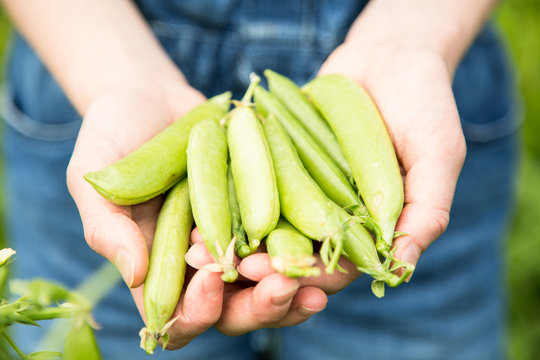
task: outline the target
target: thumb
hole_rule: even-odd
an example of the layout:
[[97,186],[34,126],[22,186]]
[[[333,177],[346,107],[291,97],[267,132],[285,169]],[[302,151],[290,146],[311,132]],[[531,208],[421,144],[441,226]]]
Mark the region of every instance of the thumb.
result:
[[88,244],[93,250],[106,258],[116,266],[128,287],[138,287],[144,282],[148,267],[148,252],[146,239],[138,225],[133,221],[129,215],[129,209],[107,209],[107,207],[103,207],[98,211],[87,214],[81,216],[83,224],[85,237]]
[[420,256],[434,240],[443,234],[449,222],[451,206],[459,173],[465,156],[465,148],[459,151],[455,151],[453,161],[444,161],[434,156],[428,156],[406,169],[405,184],[405,204],[397,224],[396,229],[408,234],[398,238],[394,243],[396,250],[396,257],[415,266]]
[[[71,179],[78,178],[82,179],[82,176],[72,176],[77,171],[68,172],[68,187],[79,211],[84,229],[85,238],[90,248],[110,261],[117,267],[128,287],[136,287],[141,285],[144,281],[148,267],[148,245],[142,230],[133,219],[133,207],[115,205],[99,195],[85,180],[69,181]],[[68,169],[73,171],[73,167]]]

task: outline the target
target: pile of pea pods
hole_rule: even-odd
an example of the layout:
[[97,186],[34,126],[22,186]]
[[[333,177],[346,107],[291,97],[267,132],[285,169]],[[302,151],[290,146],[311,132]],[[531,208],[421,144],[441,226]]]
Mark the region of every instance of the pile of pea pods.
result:
[[372,290],[377,297],[384,296],[384,284],[394,287],[400,285],[413,271],[414,267],[395,258],[391,249],[396,234],[395,225],[403,207],[404,189],[396,154],[384,122],[374,102],[366,91],[353,80],[343,75],[333,74],[321,76],[300,87],[288,78],[270,70],[264,70],[269,89],[262,88],[258,75],[252,75],[250,84],[242,100],[232,100],[229,92],[210,98],[173,123],[129,155],[101,170],[86,174],[85,179],[105,198],[118,205],[135,205],[165,193],[165,198],[158,219],[144,291],[144,303],[148,326],[141,331],[141,347],[152,354],[160,339],[165,347],[168,339],[167,331],[182,288],[186,269],[185,255],[188,249],[191,229],[196,225],[209,252],[215,261],[208,269],[222,273],[223,282],[235,282],[237,275],[234,258],[248,256],[256,251],[267,251],[275,270],[289,277],[318,276],[321,270],[314,254],[314,244],[326,272],[344,271],[338,262],[343,255],[362,272],[373,277]]

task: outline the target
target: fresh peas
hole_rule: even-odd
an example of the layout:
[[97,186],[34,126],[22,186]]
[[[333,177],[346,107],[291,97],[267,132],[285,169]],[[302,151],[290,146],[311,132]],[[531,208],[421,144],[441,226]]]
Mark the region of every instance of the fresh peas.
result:
[[255,99],[257,111],[263,115],[273,114],[279,121],[286,130],[292,140],[305,167],[309,173],[325,193],[329,197],[342,207],[346,207],[357,204],[360,208],[364,207],[359,198],[345,176],[319,145],[315,142],[307,132],[281,102],[270,93],[259,86],[255,90]]
[[227,131],[227,137],[232,171],[243,227],[247,234],[251,253],[256,250],[260,242],[276,225],[279,218],[280,210],[279,198],[272,160],[262,127],[248,101],[254,88],[258,82],[258,77],[255,76],[242,102],[236,103],[236,108],[228,114]]
[[268,236],[266,240],[266,247],[271,260],[272,267],[277,271],[289,277],[295,278],[296,277],[318,276],[320,273],[320,269],[313,266],[316,260],[313,254],[313,241],[305,236],[285,220],[280,218],[275,228]]
[[195,222],[209,252],[216,262],[215,270],[223,272],[222,279],[227,282],[234,282],[238,275],[234,267],[234,242],[231,238],[231,219],[229,208],[227,178],[227,161],[228,155],[226,137],[225,133],[217,121],[205,120],[196,124],[191,131],[187,151],[187,156],[189,192],[193,215]]
[[242,223],[239,205],[237,200],[233,177],[232,176],[232,172],[229,165],[228,172],[228,192],[229,208],[231,216],[232,231],[233,237],[235,241],[234,246],[235,253],[241,258],[243,258],[251,254],[252,252],[247,242],[246,235]]
[[[373,293],[381,297],[384,293],[384,282],[393,287],[399,285],[410,273],[401,277],[395,276],[388,268],[390,264],[381,264],[374,243],[369,233],[357,220],[358,218],[350,216],[347,212],[328,198],[313,179],[309,175],[303,166],[292,143],[278,121],[273,116],[269,116],[263,124],[274,163],[280,198],[282,215],[296,228],[313,240],[325,240],[321,248],[321,257],[327,268],[327,272],[332,272],[337,265],[337,260],[343,254],[363,272],[370,275],[375,279],[372,286]],[[329,256],[323,248],[327,249]]]
[[332,224],[327,221],[326,215],[332,211],[331,202],[303,166],[293,145],[287,134],[275,117],[271,115],[262,122],[274,164],[281,207],[281,213],[284,218],[309,238],[318,240],[323,238],[333,231],[336,224]]
[[141,347],[145,349],[148,354],[153,354],[160,338],[165,349],[169,337],[166,331],[171,317],[179,300],[184,281],[186,266],[184,258],[188,248],[193,219],[191,211],[187,179],[184,179],[169,190],[159,213],[154,240],[152,246],[148,271],[144,285],[144,305],[147,322],[147,327],[141,330]]
[[303,87],[310,99],[326,119],[336,136],[352,169],[353,176],[361,196],[370,214],[379,225],[382,231],[382,240],[378,241],[377,248],[382,254],[388,254],[393,242],[395,226],[403,207],[404,195],[403,184],[394,148],[384,122],[375,104],[367,92],[353,80],[343,75],[333,74],[316,78]]
[[76,321],[68,333],[64,342],[63,355],[63,360],[100,360],[102,359],[93,330],[87,322],[80,321]]
[[210,99],[193,109],[181,118],[170,125],[130,154],[102,170],[85,174],[85,178],[100,194],[113,203],[120,205],[131,205],[144,202],[164,192],[186,175],[186,149],[191,128],[200,121],[206,119],[218,120],[225,114],[229,107],[231,94],[227,92]]
[[335,136],[324,119],[318,112],[297,85],[290,79],[271,70],[267,69],[264,73],[267,79],[270,92],[284,104],[287,109],[291,112],[318,144],[331,158],[345,175],[347,178],[352,179],[351,169]]

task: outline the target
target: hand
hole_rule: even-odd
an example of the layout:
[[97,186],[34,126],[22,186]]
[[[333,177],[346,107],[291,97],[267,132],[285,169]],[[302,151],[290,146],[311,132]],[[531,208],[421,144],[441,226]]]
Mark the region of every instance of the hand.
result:
[[[128,154],[185,112],[205,99],[198,92],[186,92],[175,97],[186,100],[175,109],[160,99],[145,93],[125,91],[106,94],[94,100],[85,117],[68,170],[68,187],[79,208],[85,231],[86,240],[91,248],[111,261],[118,267],[126,283],[131,289],[135,302],[144,320],[143,297],[143,285],[148,265],[148,250],[151,246],[158,213],[162,200],[161,196],[142,204],[133,206],[118,206],[111,203],[96,192],[82,177],[87,172],[103,168]],[[170,328],[168,349],[181,348],[213,325],[225,334],[236,335],[264,327],[293,325],[303,321],[326,306],[326,294],[316,288],[299,288],[299,282],[277,274],[271,274],[257,284],[247,281],[224,285],[219,274],[197,269],[188,268],[183,293],[173,316],[178,318]],[[197,231],[192,236],[193,245],[189,252],[190,262],[200,268],[212,261]]]
[[[129,90],[115,91],[99,96],[91,104],[85,116],[67,172],[68,187],[78,207],[84,227],[85,237],[91,248],[115,264],[121,273],[127,285],[131,288],[135,302],[144,318],[142,284],[145,278],[148,266],[149,251],[155,230],[157,216],[162,202],[162,196],[136,206],[116,206],[97,193],[82,177],[86,172],[101,169],[128,154],[180,116],[205,99],[203,95],[186,86],[184,92],[178,92],[173,98],[182,100],[168,103],[165,98],[154,93]],[[183,330],[171,337],[171,344],[184,344],[202,332],[220,317],[222,306],[222,293],[223,285],[218,276],[202,271],[193,275],[186,288],[181,305],[184,318],[178,321]]]
[[[325,293],[317,287],[306,285],[297,279],[292,279],[275,272],[271,267],[269,261],[264,261],[268,256],[261,247],[260,252],[249,256],[241,261],[237,260],[240,277],[235,283],[225,284],[222,313],[214,326],[223,333],[229,335],[238,335],[262,328],[292,326],[302,322],[325,308],[327,301]],[[213,262],[196,228],[192,234],[192,244],[186,256],[188,263],[193,267],[199,269]],[[249,274],[249,278],[243,275],[244,270]],[[264,260],[259,262],[259,258]]]
[[399,41],[363,42],[347,41],[334,51],[320,70],[320,74],[341,73],[353,78],[365,88],[377,104],[391,136],[403,174],[405,193],[404,207],[395,230],[409,233],[395,240],[396,257],[415,265],[421,253],[444,232],[449,221],[449,214],[458,177],[465,158],[466,148],[458,114],[451,87],[451,71],[442,57],[433,51],[415,46],[408,46]]

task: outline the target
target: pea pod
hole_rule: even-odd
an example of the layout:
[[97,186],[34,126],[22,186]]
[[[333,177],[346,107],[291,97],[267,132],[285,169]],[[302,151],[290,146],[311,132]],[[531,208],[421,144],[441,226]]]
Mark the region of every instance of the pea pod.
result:
[[265,116],[272,113],[279,121],[286,130],[292,140],[305,167],[309,173],[325,193],[329,197],[339,205],[343,207],[348,207],[354,205],[358,205],[361,209],[363,206],[358,196],[345,176],[337,166],[298,122],[290,112],[271,94],[261,87],[259,85],[255,90],[254,96],[258,112]]
[[330,157],[336,164],[348,179],[352,179],[351,169],[335,136],[324,119],[307,98],[298,86],[290,79],[271,70],[267,69],[264,73],[267,79],[270,92],[285,105],[286,108],[291,112],[318,144]]
[[147,327],[141,330],[141,346],[148,354],[152,354],[161,338],[163,342],[163,348],[167,345],[168,337],[167,331],[169,321],[178,303],[185,278],[186,264],[184,257],[188,248],[190,235],[193,223],[193,219],[191,211],[187,179],[184,179],[169,190],[163,204],[158,217],[154,239],[151,251],[148,271],[144,285],[144,306],[147,323]]
[[277,271],[289,277],[295,278],[296,277],[318,276],[320,272],[319,268],[313,266],[316,261],[313,255],[313,241],[305,236],[285,220],[280,218],[274,230],[270,233],[266,239],[266,247],[271,260],[272,267]]
[[[306,171],[291,141],[280,124],[273,116],[269,116],[263,125],[273,159],[281,205],[281,213],[293,226],[310,238],[316,240],[331,239],[322,243],[323,247],[327,244],[332,243],[336,246],[330,259],[322,252],[321,256],[327,267],[327,271],[331,272],[342,252],[363,272],[369,274],[375,279],[372,288],[377,297],[382,295],[381,284],[387,283],[391,286],[397,286],[410,274],[408,270],[400,278],[391,272],[386,265],[381,263],[373,241],[368,231],[343,209],[328,198]],[[342,249],[338,246],[342,242]]]
[[364,89],[353,80],[343,75],[333,74],[316,78],[303,87],[309,98],[322,114],[330,125],[338,140],[351,167],[353,176],[360,194],[370,214],[379,225],[382,231],[382,239],[377,243],[377,247],[382,254],[387,254],[392,246],[396,222],[402,210],[404,198],[403,184],[394,148],[384,122],[375,103]]
[[194,220],[209,252],[216,262],[214,269],[223,272],[222,279],[227,282],[234,282],[238,275],[234,267],[234,242],[231,238],[231,219],[229,208],[227,178],[227,168],[228,152],[225,132],[216,121],[205,120],[196,124],[191,131],[187,151],[188,178],[190,199]]
[[252,252],[256,250],[260,242],[276,225],[280,212],[276,181],[271,157],[262,127],[248,101],[254,88],[258,82],[258,77],[254,76],[251,84],[242,102],[236,104],[236,108],[229,113],[227,124],[227,138],[230,155],[231,167],[243,226],[247,234],[250,247]]
[[248,244],[245,232],[242,225],[240,210],[237,199],[236,194],[231,168],[229,166],[228,171],[228,192],[229,208],[231,216],[232,232],[233,237],[235,241],[234,246],[235,253],[241,258],[243,258],[251,254],[252,252]]
[[144,202],[166,191],[186,175],[186,149],[191,128],[200,121],[206,119],[219,120],[228,110],[230,102],[230,93],[228,92],[217,96],[196,107],[156,135],[139,148],[123,158],[99,171],[86,173],[84,177],[100,194],[113,203],[120,205],[131,205]]
[[63,360],[100,360],[102,359],[94,333],[93,329],[85,322],[77,321],[72,327],[68,333],[64,342],[63,355]]

